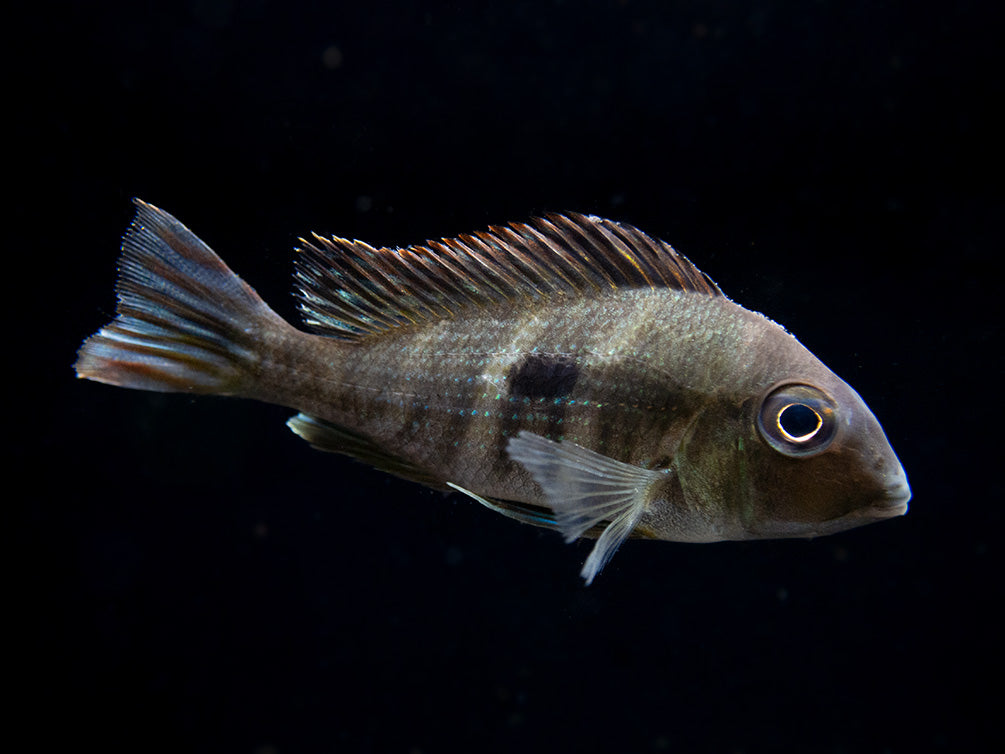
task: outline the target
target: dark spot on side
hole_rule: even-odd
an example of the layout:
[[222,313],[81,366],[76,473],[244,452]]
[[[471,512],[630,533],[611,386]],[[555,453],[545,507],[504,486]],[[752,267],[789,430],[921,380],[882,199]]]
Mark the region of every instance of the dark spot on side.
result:
[[579,368],[574,357],[561,354],[530,353],[511,367],[508,377],[510,395],[514,397],[536,399],[557,399],[564,398],[572,392],[579,375]]

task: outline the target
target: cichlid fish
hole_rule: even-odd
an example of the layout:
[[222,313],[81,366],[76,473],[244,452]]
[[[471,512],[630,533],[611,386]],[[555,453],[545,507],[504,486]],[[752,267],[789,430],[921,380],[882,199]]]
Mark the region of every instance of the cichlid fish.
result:
[[855,392],[780,326],[731,302],[709,278],[668,245],[628,225],[592,216],[556,215],[402,249],[382,249],[336,237],[303,239],[294,270],[300,309],[311,335],[286,323],[201,240],[164,211],[136,199],[137,213],[122,242],[116,318],[81,345],[75,367],[78,377],[138,389],[238,396],[284,405],[300,412],[287,425],[316,448],[346,454],[386,471],[439,489],[453,488],[512,519],[558,530],[569,542],[585,535],[597,540],[580,574],[589,584],[627,537],[696,542],[825,535],[907,512],[908,480],[878,421]]

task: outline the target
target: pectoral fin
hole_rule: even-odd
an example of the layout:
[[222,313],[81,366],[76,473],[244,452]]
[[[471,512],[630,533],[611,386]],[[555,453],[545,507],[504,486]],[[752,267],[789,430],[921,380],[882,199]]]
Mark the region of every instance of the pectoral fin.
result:
[[570,442],[555,442],[525,430],[510,440],[507,449],[511,458],[522,465],[542,488],[549,506],[555,511],[557,527],[570,543],[595,527],[604,527],[581,572],[587,584],[591,582],[637,525],[650,500],[652,487],[664,477],[665,472],[652,471],[620,462]]

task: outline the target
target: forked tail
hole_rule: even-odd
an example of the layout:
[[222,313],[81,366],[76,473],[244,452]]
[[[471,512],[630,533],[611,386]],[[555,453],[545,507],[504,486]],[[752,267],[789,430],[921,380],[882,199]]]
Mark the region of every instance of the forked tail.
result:
[[154,391],[229,394],[243,393],[255,377],[262,331],[283,321],[210,248],[171,215],[136,198],[137,213],[123,240],[117,285],[118,305],[116,318],[82,344],[75,365],[77,376],[120,386]]

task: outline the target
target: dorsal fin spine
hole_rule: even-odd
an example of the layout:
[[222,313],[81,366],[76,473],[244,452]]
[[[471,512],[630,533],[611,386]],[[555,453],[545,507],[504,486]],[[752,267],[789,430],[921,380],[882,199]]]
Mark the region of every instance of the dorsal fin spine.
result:
[[474,254],[475,258],[479,260],[487,274],[497,276],[509,289],[508,293],[500,289],[500,293],[506,298],[527,296],[526,285],[522,285],[515,276],[514,271],[510,269],[496,257],[495,251],[480,238],[475,235],[462,235],[461,239]]
[[673,282],[664,276],[659,266],[653,263],[661,251],[672,255],[676,253],[671,249],[662,249],[654,246],[652,239],[633,228],[624,226],[618,223],[604,220],[602,223],[605,230],[618,240],[619,244],[628,249],[634,248],[638,250],[634,255],[636,262],[645,268],[647,277],[654,287],[667,286],[672,286]]
[[[552,255],[555,260],[563,265],[570,275],[575,278],[575,282],[569,276],[564,276],[573,291],[585,284],[597,291],[602,290],[601,286],[594,280],[582,274],[582,268],[585,260],[575,258],[571,252],[564,249],[552,242],[550,238],[533,224],[528,223],[520,226],[525,232],[529,234],[547,251]],[[539,222],[544,228],[553,227],[545,220]]]
[[[514,287],[506,279],[500,270],[491,268],[482,254],[477,254],[464,243],[468,236],[461,236],[453,239],[445,239],[441,242],[456,256],[464,255],[475,262],[470,274],[478,280],[478,288],[494,290],[499,297],[493,296],[493,300],[505,299],[515,291]],[[502,279],[510,288],[511,293],[507,294],[493,279],[493,274],[498,278]]]
[[620,237],[612,233],[605,222],[596,224],[597,230],[607,238],[614,248],[618,250],[622,256],[643,278],[648,283],[651,288],[656,286],[647,272],[643,267],[640,261],[639,255],[633,254]]
[[487,255],[499,269],[505,270],[509,268],[513,272],[511,277],[514,287],[514,295],[526,298],[531,298],[543,294],[540,271],[517,249],[505,249],[501,244],[500,240],[494,232],[497,228],[493,227],[489,232],[478,232],[472,237],[484,250]]
[[[654,282],[654,287],[664,286],[688,290],[708,292],[704,281],[682,273],[693,267],[690,262],[669,245],[657,239],[652,238],[636,228],[609,220],[597,219],[610,232],[618,236],[627,246],[638,250],[635,258],[649,270],[652,277],[660,282]],[[675,260],[675,265],[660,265],[661,257]]]
[[[379,268],[372,265],[364,265],[360,263],[360,250],[357,242],[344,242],[349,246],[345,259],[348,266],[359,275],[361,279],[366,279],[375,290],[368,290],[369,286],[358,286],[355,291],[357,299],[365,303],[367,307],[361,307],[354,301],[350,302],[354,309],[361,311],[371,318],[387,323],[392,326],[393,321],[383,315],[385,308],[385,303],[391,292],[387,288],[386,283],[377,276],[383,277]],[[385,296],[378,295],[382,289]]]
[[500,236],[510,231],[510,229],[492,225],[489,232],[481,232],[476,234],[490,249],[496,262],[501,266],[507,263],[521,271],[526,283],[522,286],[518,285],[518,289],[529,287],[534,294],[539,296],[548,292],[550,287],[547,283],[547,274],[535,260],[527,255],[526,250],[519,245],[507,247]]
[[[333,266],[322,270],[317,261],[306,255],[297,259],[298,265],[296,276],[302,282],[314,282],[314,286],[300,287],[300,298],[306,304],[314,304],[305,310],[314,316],[307,320],[309,324],[323,328],[336,327],[333,322],[340,322],[352,329],[367,332],[377,332],[400,324],[382,313],[386,311],[386,299],[381,299]],[[321,260],[330,259],[337,254],[341,262],[359,274],[361,278],[380,286],[379,281],[374,281],[368,269],[357,264],[358,254],[356,243],[345,239],[335,238],[329,239],[313,234],[319,246],[301,237],[302,252],[312,252]],[[315,292],[323,289],[326,283],[326,277],[336,277],[341,284],[337,301],[323,298]],[[308,299],[307,293],[314,293]]]
[[507,236],[513,239],[512,244],[519,250],[521,261],[533,269],[537,279],[537,290],[542,293],[552,293],[560,291],[564,293],[571,293],[579,290],[579,284],[570,279],[559,260],[549,253],[540,253],[547,250],[535,249],[526,237],[517,232],[518,226],[505,228]]
[[374,280],[369,269],[359,263],[358,256],[354,247],[349,248],[350,253],[345,256],[346,264],[359,275],[361,279],[367,280],[371,286],[356,285],[353,279],[353,289],[348,288],[349,281],[353,278],[343,278],[346,285],[338,302],[363,315],[367,321],[380,323],[389,328],[398,324],[394,318],[386,316],[386,301],[388,296],[381,297],[377,291],[385,286],[378,280]]
[[[441,252],[436,255],[430,254],[428,249],[421,247],[409,247],[408,251],[418,262],[424,268],[430,271],[430,275],[425,277],[425,281],[431,290],[437,290],[441,295],[443,300],[449,300],[452,294],[458,293],[466,298],[470,305],[479,305],[461,283],[466,274],[452,263],[453,253],[449,248],[438,242],[432,242],[428,245],[432,250]],[[437,273],[441,271],[447,271],[447,281],[453,287],[453,291],[445,289],[437,279]],[[453,311],[445,306],[441,306],[446,316],[453,316]]]
[[590,267],[595,271],[599,272],[610,285],[612,289],[618,289],[619,281],[610,275],[610,271],[601,262],[606,261],[622,278],[621,271],[618,267],[616,258],[608,257],[602,260],[590,255],[586,248],[595,247],[592,239],[587,236],[580,226],[573,222],[573,218],[582,221],[588,221],[587,217],[580,215],[551,215],[550,217],[556,225],[564,239],[568,239],[574,246],[583,258],[590,259]]
[[[616,289],[617,285],[602,266],[596,263],[582,246],[567,234],[563,234],[562,230],[556,224],[564,219],[562,215],[549,214],[541,222],[542,230],[547,229],[551,231],[548,236],[550,247],[555,245],[552,234],[566,242],[570,249],[578,258],[578,264],[594,276],[599,278],[610,289]],[[598,291],[604,290],[604,286],[587,274],[586,278],[590,280]]]
[[[372,304],[382,312],[392,311],[391,321],[398,322],[401,316],[414,324],[418,321],[404,310],[389,308],[389,304],[406,293],[407,289],[402,285],[400,279],[402,270],[408,268],[399,263],[397,271],[391,267],[383,254],[368,244],[355,240],[350,242],[355,253],[350,260],[358,275],[356,282],[365,280],[372,284],[376,289],[372,294]],[[371,299],[366,285],[356,284],[357,291],[367,299]],[[431,314],[436,314],[435,310],[423,301]]]
[[[498,272],[486,264],[483,256],[459,243],[457,239],[443,239],[432,246],[442,250],[449,257],[452,273],[455,277],[456,285],[471,304],[479,308],[512,298],[512,292],[508,294],[498,286],[493,277],[500,278]],[[469,265],[464,267],[465,260]]]

